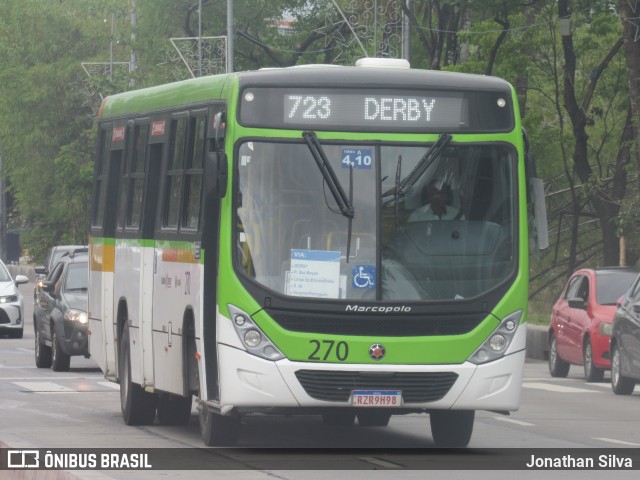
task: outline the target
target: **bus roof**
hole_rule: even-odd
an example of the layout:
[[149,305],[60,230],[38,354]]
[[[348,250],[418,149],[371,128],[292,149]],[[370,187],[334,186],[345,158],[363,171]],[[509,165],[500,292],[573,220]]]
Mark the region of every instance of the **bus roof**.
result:
[[105,119],[138,113],[143,113],[199,104],[226,97],[223,92],[237,83],[240,88],[248,86],[295,86],[367,88],[401,88],[451,90],[500,91],[509,94],[511,87],[508,82],[497,77],[462,73],[412,69],[364,67],[337,67],[330,65],[305,65],[293,67],[268,69],[207,76],[116,94],[105,98],[102,104],[100,118]]

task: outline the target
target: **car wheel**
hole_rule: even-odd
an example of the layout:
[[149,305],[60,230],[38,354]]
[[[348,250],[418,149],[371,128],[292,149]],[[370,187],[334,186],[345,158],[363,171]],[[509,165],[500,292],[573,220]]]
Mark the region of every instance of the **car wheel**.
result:
[[442,410],[430,412],[430,420],[432,436],[436,447],[453,448],[463,448],[467,446],[470,440],[472,434],[475,415],[475,411]]
[[192,394],[185,397],[177,395],[167,394],[161,394],[158,399],[157,404],[157,416],[161,425],[185,425],[189,423],[192,407]]
[[382,427],[387,426],[391,417],[391,413],[383,411],[374,410],[368,411],[359,411],[357,415],[358,421],[359,426],[375,426]]
[[153,423],[155,417],[157,401],[157,395],[147,392],[138,384],[134,383],[131,379],[131,370],[128,326],[125,325],[120,342],[119,372],[121,408],[125,424],[130,425],[149,425]]
[[552,332],[549,342],[549,371],[552,377],[566,377],[568,374],[570,368],[570,364],[561,359],[558,354],[557,349],[557,343],[555,335]]
[[618,395],[630,395],[634,390],[636,382],[632,379],[623,376],[621,372],[621,357],[619,348],[617,344],[614,344],[612,349],[611,383],[613,392]]
[[594,365],[593,350],[589,337],[585,339],[583,350],[584,370],[585,381],[590,382],[598,382],[603,380],[604,374],[604,369],[599,368]]
[[38,368],[50,368],[52,363],[52,356],[51,347],[45,345],[42,340],[40,331],[38,329],[35,333],[35,363]]
[[70,356],[65,353],[62,349],[60,345],[58,336],[54,329],[52,340],[52,344],[51,355],[52,359],[51,366],[54,371],[59,372],[68,371],[70,364]]
[[356,412],[352,410],[348,409],[335,409],[337,410],[324,413],[322,415],[323,420],[325,424],[331,426],[344,427],[348,427],[353,425],[356,417]]

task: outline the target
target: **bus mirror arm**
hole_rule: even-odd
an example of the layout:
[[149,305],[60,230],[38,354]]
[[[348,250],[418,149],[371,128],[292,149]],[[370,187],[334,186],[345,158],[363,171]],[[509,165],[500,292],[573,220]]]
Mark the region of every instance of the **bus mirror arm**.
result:
[[207,164],[205,170],[205,191],[207,196],[211,195],[215,198],[223,198],[226,194],[228,172],[227,163],[227,157],[225,153],[221,151],[219,152],[211,152],[207,154]]

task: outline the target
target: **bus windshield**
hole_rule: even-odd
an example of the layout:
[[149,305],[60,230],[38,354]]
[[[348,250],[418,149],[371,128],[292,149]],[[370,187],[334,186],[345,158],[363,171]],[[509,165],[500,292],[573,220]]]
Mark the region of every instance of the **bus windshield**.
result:
[[237,189],[234,195],[236,217],[236,265],[242,274],[264,287],[287,296],[368,301],[418,301],[459,300],[478,296],[504,282],[515,272],[516,198],[516,150],[505,143],[477,144],[457,144],[451,141],[434,156],[409,190],[399,188],[433,145],[380,144],[352,144],[322,141],[322,148],[340,183],[347,186],[354,214],[351,220],[342,215],[307,145],[300,141],[254,141],[242,142],[236,159]]

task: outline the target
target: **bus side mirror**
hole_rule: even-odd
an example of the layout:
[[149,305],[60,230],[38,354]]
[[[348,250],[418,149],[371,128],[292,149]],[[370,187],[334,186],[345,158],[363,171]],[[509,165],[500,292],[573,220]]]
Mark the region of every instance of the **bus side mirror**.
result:
[[220,151],[224,150],[224,146],[226,133],[226,116],[225,112],[219,112],[215,114],[213,121],[214,135],[217,150]]
[[533,207],[537,246],[538,249],[543,250],[549,247],[548,228],[546,206],[543,180],[537,177],[529,178]]
[[228,173],[227,162],[227,155],[221,151],[219,152],[209,152],[207,155],[207,164],[205,168],[205,190],[207,198],[210,194],[214,198],[223,198],[226,194]]

